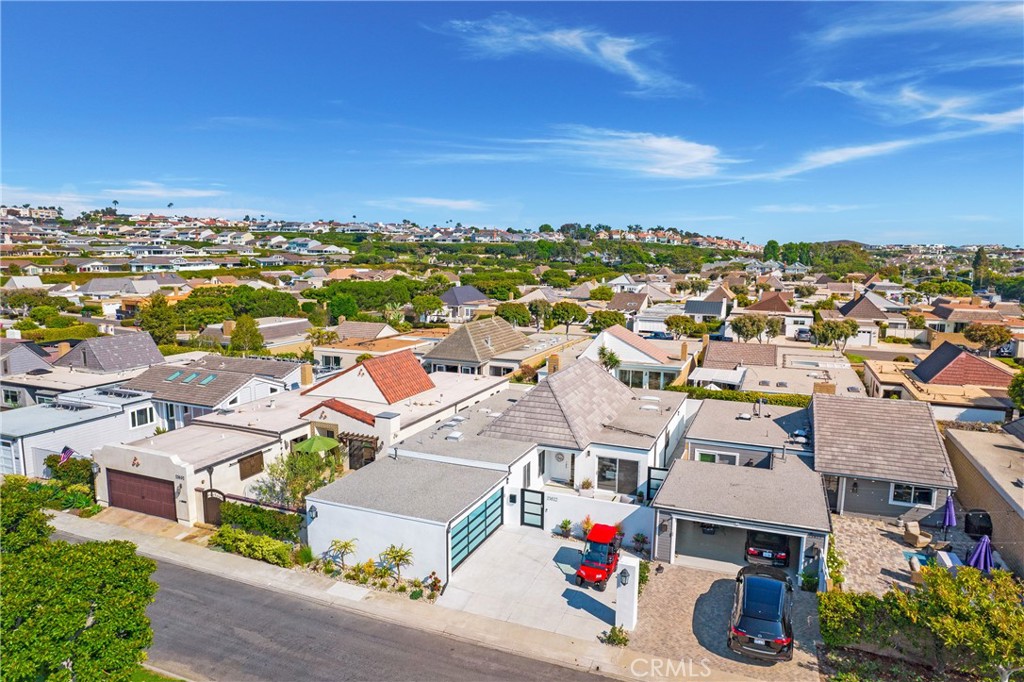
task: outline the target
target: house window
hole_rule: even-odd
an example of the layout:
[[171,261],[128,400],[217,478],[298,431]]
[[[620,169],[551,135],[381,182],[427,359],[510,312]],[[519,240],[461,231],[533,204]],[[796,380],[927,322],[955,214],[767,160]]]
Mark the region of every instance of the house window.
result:
[[639,463],[635,461],[598,457],[598,477],[597,488],[604,490],[626,494],[635,494],[638,484]]
[[934,507],[934,502],[935,490],[932,488],[903,484],[892,484],[890,488],[890,494],[889,503],[901,506],[913,506]]
[[541,450],[538,454],[538,473],[540,476],[544,476],[546,472],[546,452]]
[[240,480],[244,480],[262,472],[264,468],[264,460],[262,451],[239,459],[239,470]]
[[531,480],[531,463],[527,462],[523,469],[523,488],[529,488]]
[[737,464],[737,456],[733,454],[729,454],[703,451],[696,451],[698,461],[702,462],[735,465]]
[[141,427],[149,424],[154,421],[154,411],[152,407],[146,407],[131,412],[130,416],[132,429]]
[[3,403],[10,405],[20,405],[20,392],[16,390],[3,389]]

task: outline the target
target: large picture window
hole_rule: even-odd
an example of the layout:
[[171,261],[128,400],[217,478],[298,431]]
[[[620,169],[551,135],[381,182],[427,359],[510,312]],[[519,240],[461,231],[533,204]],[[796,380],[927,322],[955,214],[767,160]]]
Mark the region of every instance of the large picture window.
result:
[[932,488],[903,484],[892,484],[890,490],[890,504],[905,506],[915,506],[934,507],[935,490]]
[[152,407],[146,407],[134,411],[130,413],[131,424],[131,428],[138,428],[149,424],[154,421],[154,411]]
[[639,470],[639,462],[629,460],[598,457],[598,480],[597,487],[600,489],[623,494],[635,494],[638,486]]
[[703,451],[696,451],[697,457],[699,462],[726,464],[733,465],[737,465],[737,457],[735,454],[731,454]]

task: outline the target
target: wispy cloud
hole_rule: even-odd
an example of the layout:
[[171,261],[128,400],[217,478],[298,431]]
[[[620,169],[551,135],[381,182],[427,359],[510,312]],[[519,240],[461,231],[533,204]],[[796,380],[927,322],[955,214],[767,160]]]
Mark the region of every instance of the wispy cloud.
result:
[[837,213],[862,209],[868,207],[863,205],[823,204],[771,204],[754,207],[752,210],[756,212],[765,213],[779,213],[802,214],[825,213]]
[[501,13],[479,21],[453,20],[445,25],[447,32],[460,36],[474,52],[485,57],[503,58],[521,54],[540,54],[565,58],[588,63],[610,73],[627,78],[635,87],[631,94],[651,96],[669,96],[679,94],[690,87],[662,70],[642,60],[641,56],[646,54],[649,60],[655,40],[639,36],[617,36],[597,28],[556,26],[505,13]]
[[365,201],[366,204],[374,207],[401,210],[416,208],[439,208],[457,211],[480,211],[488,209],[490,205],[484,202],[472,199],[458,199],[431,197],[401,197],[388,199]]
[[887,3],[867,4],[873,9],[856,17],[846,16],[811,36],[812,40],[820,44],[832,44],[858,38],[911,33],[962,31],[979,29],[987,31],[998,29],[1019,33],[1021,24],[1024,19],[1024,5],[1013,2],[1000,2],[990,3],[971,2],[943,4],[937,12],[936,5],[923,3]]
[[169,186],[162,183],[147,181],[133,181],[125,187],[112,189],[103,189],[100,193],[114,199],[121,197],[166,199],[199,198],[223,196],[226,192],[218,189],[204,188],[178,187]]

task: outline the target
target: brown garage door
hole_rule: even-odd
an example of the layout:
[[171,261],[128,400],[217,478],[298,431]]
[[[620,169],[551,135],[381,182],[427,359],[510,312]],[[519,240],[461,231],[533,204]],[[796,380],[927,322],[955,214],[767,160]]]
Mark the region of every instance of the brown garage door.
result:
[[108,484],[109,498],[111,506],[124,508],[177,521],[173,482],[115,470],[108,470]]

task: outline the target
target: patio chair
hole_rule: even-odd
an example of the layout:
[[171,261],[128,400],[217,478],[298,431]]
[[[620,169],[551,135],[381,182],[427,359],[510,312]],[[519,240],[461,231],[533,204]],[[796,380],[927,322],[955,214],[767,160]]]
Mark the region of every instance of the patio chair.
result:
[[906,522],[903,538],[905,543],[915,548],[923,548],[929,545],[932,541],[932,534],[921,531],[918,521]]
[[921,565],[916,557],[912,557],[909,562],[910,574],[910,582],[913,584],[924,584],[924,578]]

